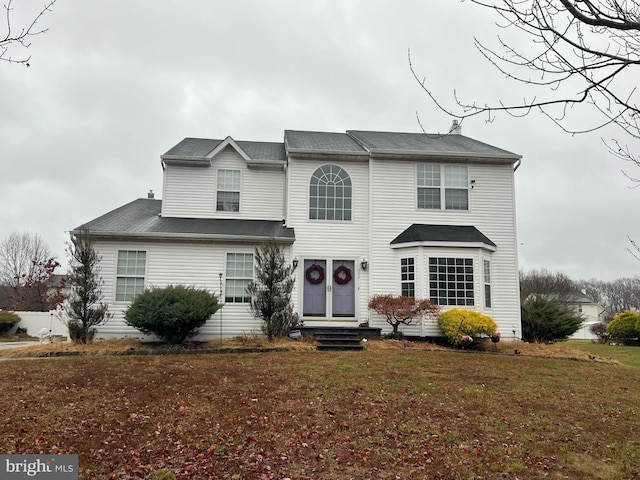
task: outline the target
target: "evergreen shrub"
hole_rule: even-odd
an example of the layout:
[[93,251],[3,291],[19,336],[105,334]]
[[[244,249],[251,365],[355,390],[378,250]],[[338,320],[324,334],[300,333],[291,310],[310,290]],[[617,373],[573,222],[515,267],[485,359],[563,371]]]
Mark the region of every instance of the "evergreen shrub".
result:
[[125,320],[127,324],[136,328],[145,333],[153,333],[163,341],[175,344],[181,343],[186,339],[196,334],[198,330],[220,307],[217,296],[203,289],[198,289],[181,285],[172,285],[164,288],[155,288],[147,289],[135,298],[125,313]]
[[20,322],[21,318],[13,312],[2,310],[0,310],[0,335],[1,335],[9,331],[16,323]]
[[497,331],[497,326],[494,320],[490,317],[479,312],[463,309],[452,309],[441,313],[438,319],[438,326],[449,343],[455,345],[459,345],[463,336],[471,336],[483,334],[490,336]]
[[607,332],[612,339],[631,339],[640,336],[640,314],[629,311],[625,311],[614,316],[614,317],[607,327]]

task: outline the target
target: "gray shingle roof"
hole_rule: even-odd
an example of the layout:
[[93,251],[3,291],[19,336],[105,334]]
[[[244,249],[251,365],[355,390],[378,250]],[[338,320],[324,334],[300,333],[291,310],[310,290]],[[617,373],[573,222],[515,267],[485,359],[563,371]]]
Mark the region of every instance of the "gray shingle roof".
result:
[[414,224],[406,229],[391,242],[392,245],[397,244],[419,242],[445,242],[468,243],[482,243],[495,248],[496,244],[483,234],[474,226],[444,225]]
[[[204,158],[225,140],[194,138],[185,138],[180,142],[169,150],[162,156],[181,157],[197,157]],[[278,160],[282,161],[286,160],[286,155],[284,143],[279,142],[236,141],[237,145],[253,160]]]
[[288,150],[323,151],[334,152],[343,152],[351,154],[365,154],[366,150],[351,137],[345,133],[315,132],[289,130],[285,130],[285,145]]
[[[459,134],[435,134],[367,131],[351,130],[343,133],[285,130],[284,142],[269,142],[235,141],[252,160],[270,160],[285,161],[289,152],[341,153],[347,155],[365,155],[369,153],[429,156],[443,155],[499,158],[515,161],[521,156]],[[186,138],[164,154],[163,157],[204,158],[225,140],[194,138]]]
[[238,240],[247,239],[265,239],[273,238],[285,241],[293,241],[295,237],[293,228],[284,227],[281,221],[226,219],[211,219],[177,218],[160,217],[161,207],[161,199],[138,199],[76,228],[74,232],[86,229],[96,235],[121,236],[134,236],[139,235],[165,237],[179,237],[184,236],[206,238],[232,237]]
[[407,133],[364,131],[348,130],[348,134],[361,143],[370,151],[397,152],[413,152],[442,154],[475,155],[519,158],[520,156],[511,152],[498,148],[459,134],[441,134]]

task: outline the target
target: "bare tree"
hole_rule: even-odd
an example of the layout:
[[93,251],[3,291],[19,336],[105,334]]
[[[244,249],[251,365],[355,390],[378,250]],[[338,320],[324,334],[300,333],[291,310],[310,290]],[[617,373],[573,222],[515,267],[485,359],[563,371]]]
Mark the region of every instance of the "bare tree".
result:
[[565,274],[560,272],[554,272],[543,268],[539,270],[523,271],[520,272],[520,290],[521,302],[523,303],[532,295],[541,295],[560,302],[565,302],[570,300],[580,290],[577,284]]
[[[615,0],[506,0],[498,1],[468,0],[473,3],[496,12],[499,19],[497,25],[507,33],[522,35],[519,40],[498,36],[498,44],[494,49],[476,38],[474,42],[477,49],[502,75],[535,91],[536,95],[513,104],[498,100],[493,104],[476,101],[465,101],[454,90],[454,103],[448,106],[433,92],[425,78],[420,77],[409,60],[412,72],[429,96],[441,110],[460,119],[485,114],[490,122],[497,112],[505,112],[517,117],[524,116],[537,109],[567,133],[581,133],[594,131],[608,125],[615,124],[634,138],[640,138],[640,92],[637,88],[640,60],[640,6],[637,1]],[[615,139],[607,143],[612,153],[639,166],[640,160],[627,146]],[[582,106],[599,113],[598,120],[585,127]]]
[[13,231],[0,245],[0,284],[15,287],[23,286],[28,277],[33,277],[37,268],[38,264],[45,264],[52,256],[48,247],[42,238],[37,234],[31,234],[27,232],[18,233]]
[[[30,47],[32,37],[48,32],[48,28],[41,28],[38,24],[41,19],[46,13],[51,11],[51,7],[55,4],[56,0],[48,1],[31,22],[21,27],[15,27],[12,21],[12,13],[14,9],[12,0],[8,0],[4,6],[5,12],[5,25],[6,31],[2,37],[0,33],[0,60],[12,63],[22,64],[29,67],[30,55],[26,55],[24,51]],[[20,51],[20,55],[16,57],[11,54],[15,47]]]
[[616,314],[628,310],[635,310],[640,309],[640,277],[628,278],[615,279],[614,281],[603,281],[592,279],[579,281],[578,283],[581,288],[585,290],[586,294],[606,310],[606,319],[609,320]]

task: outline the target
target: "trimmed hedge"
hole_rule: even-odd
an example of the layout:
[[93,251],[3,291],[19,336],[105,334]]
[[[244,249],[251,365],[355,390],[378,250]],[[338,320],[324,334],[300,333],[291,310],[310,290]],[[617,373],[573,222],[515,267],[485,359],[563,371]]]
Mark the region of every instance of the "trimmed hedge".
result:
[[217,296],[212,294],[205,290],[181,285],[172,286],[162,288],[152,288],[146,290],[135,298],[125,313],[125,320],[127,324],[136,328],[145,333],[153,333],[165,342],[177,344],[196,334],[198,330],[220,307]]
[[447,340],[454,345],[460,345],[462,337],[466,335],[471,336],[482,334],[490,336],[497,331],[497,325],[492,318],[479,312],[463,309],[451,309],[440,314],[438,321],[438,326]]
[[0,310],[0,335],[1,335],[7,332],[16,324],[22,320],[18,315],[13,312],[2,310]]

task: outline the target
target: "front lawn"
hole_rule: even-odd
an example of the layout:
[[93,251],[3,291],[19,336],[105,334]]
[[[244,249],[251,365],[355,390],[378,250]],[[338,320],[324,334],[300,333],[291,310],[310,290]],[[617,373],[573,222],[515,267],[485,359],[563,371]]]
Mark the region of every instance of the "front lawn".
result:
[[0,450],[4,453],[78,453],[81,479],[109,478],[184,479],[467,479],[478,478],[537,479],[541,478],[624,479],[640,476],[640,399],[637,393],[640,369],[628,366],[522,355],[407,349],[372,349],[361,352],[281,352],[254,354],[76,357],[39,360],[9,360],[1,362],[5,373],[0,381]]

